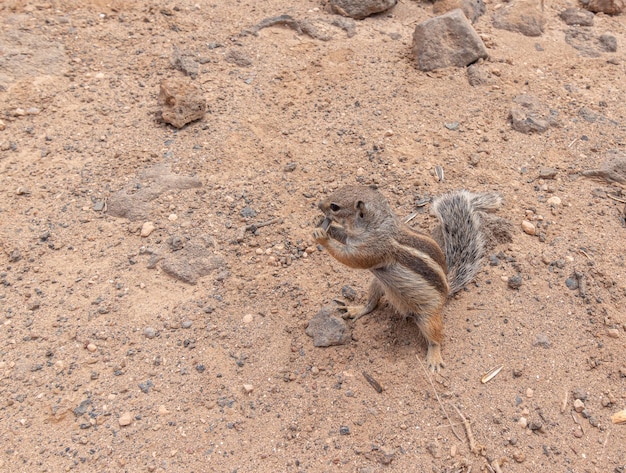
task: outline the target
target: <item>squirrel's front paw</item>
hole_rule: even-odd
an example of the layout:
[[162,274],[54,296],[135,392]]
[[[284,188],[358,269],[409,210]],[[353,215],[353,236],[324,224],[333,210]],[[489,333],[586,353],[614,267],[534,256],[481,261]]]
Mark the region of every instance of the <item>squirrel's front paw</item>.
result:
[[312,235],[315,241],[318,243],[322,244],[328,240],[328,235],[327,231],[322,228],[315,228],[313,231]]

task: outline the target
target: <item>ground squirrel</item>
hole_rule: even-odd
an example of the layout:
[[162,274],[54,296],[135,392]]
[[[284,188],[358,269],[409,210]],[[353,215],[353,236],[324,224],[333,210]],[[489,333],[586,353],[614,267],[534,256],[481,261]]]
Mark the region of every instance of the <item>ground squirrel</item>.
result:
[[325,247],[332,256],[349,267],[370,270],[375,276],[370,285],[367,305],[351,309],[350,313],[355,319],[374,311],[382,295],[401,314],[414,319],[428,343],[427,364],[432,371],[438,371],[443,365],[440,348],[443,334],[442,308],[447,298],[465,286],[478,272],[485,250],[485,237],[479,213],[496,209],[501,203],[500,195],[488,193],[473,193],[462,190],[442,195],[433,201],[431,211],[441,222],[431,237],[414,230],[400,220],[393,212],[384,196],[373,188],[362,186],[344,186],[318,204],[326,217],[321,227],[316,228],[313,233],[315,241]]

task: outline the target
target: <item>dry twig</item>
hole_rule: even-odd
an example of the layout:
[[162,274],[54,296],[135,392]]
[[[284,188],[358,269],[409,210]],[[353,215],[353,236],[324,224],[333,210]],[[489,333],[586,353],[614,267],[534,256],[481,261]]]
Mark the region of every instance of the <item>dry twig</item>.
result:
[[457,407],[453,405],[454,408],[461,419],[463,423],[466,433],[467,438],[469,443],[470,451],[475,454],[484,455],[485,449],[483,445],[477,443],[473,435],[469,421],[465,418],[461,412]]
[[462,440],[458,433],[457,433],[451,420],[445,409],[441,400],[434,385],[433,381],[421,360],[417,355],[416,357],[430,384],[442,410],[450,425],[452,431],[458,440],[460,441]]

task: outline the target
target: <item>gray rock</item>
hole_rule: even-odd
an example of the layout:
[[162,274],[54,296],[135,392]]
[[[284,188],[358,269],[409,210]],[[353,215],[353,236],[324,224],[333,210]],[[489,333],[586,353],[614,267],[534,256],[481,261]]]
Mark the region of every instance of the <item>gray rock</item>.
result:
[[317,347],[324,347],[345,344],[351,339],[351,334],[348,326],[341,316],[332,315],[339,312],[334,307],[324,307],[310,320],[306,330],[306,334],[313,338],[313,344]]
[[234,64],[240,67],[247,67],[252,65],[252,59],[248,55],[241,51],[236,49],[231,49],[226,52],[224,56],[225,60],[229,63]]
[[588,11],[577,8],[568,8],[562,12],[561,11],[560,17],[566,25],[573,26],[577,25],[582,26],[593,26],[594,14]]
[[183,53],[175,46],[173,46],[173,52],[170,61],[173,67],[179,70],[193,79],[197,77],[199,70],[199,63],[195,61],[194,56],[188,53]]
[[166,79],[161,82],[158,102],[161,107],[161,117],[163,121],[172,125],[177,128],[181,128],[189,123],[204,117],[207,107],[206,101],[199,86],[193,83],[188,79],[179,78],[181,79]]
[[578,387],[573,390],[572,395],[574,399],[578,399],[582,401],[586,401],[588,397],[587,391],[585,389]]
[[605,160],[599,169],[587,170],[582,172],[583,176],[602,179],[610,183],[615,182],[626,184],[626,153],[620,150],[609,150],[606,154]]
[[623,12],[626,7],[626,3],[625,0],[592,0],[585,6],[589,11],[599,13],[604,13],[610,15],[618,15]]
[[348,17],[356,19],[363,19],[371,15],[385,11],[391,8],[397,4],[397,0],[331,0],[330,5],[333,12]]
[[496,11],[493,16],[493,25],[497,28],[520,33],[526,36],[533,37],[540,36],[543,32],[545,20],[544,21],[541,5],[538,0],[513,0],[513,1]]
[[478,63],[472,64],[467,68],[468,83],[473,87],[484,85],[491,85],[495,83],[495,80],[492,74],[486,65],[479,61]]
[[519,289],[522,285],[522,280],[521,276],[517,275],[509,278],[508,279],[508,284],[509,288],[514,289]]
[[416,26],[413,36],[413,44],[412,53],[420,70],[426,71],[453,66],[464,67],[482,58],[486,58],[488,54],[484,44],[463,13],[459,8],[446,14],[428,20]]
[[436,0],[433,6],[433,12],[438,15],[457,9],[461,9],[467,18],[471,23],[475,23],[478,18],[486,13],[486,7],[483,0]]
[[615,36],[608,34],[601,34],[599,39],[601,46],[601,50],[608,52],[617,52],[617,40]]
[[617,49],[617,41],[615,37],[609,34],[604,34],[600,36],[597,36],[589,32],[575,28],[570,28],[565,35],[565,42],[579,51],[582,56],[591,57],[599,57],[604,52],[615,52]]
[[516,131],[527,134],[536,133],[543,133],[556,121],[554,116],[534,97],[527,94],[521,94],[513,98],[514,105],[510,111],[510,116],[512,127]]

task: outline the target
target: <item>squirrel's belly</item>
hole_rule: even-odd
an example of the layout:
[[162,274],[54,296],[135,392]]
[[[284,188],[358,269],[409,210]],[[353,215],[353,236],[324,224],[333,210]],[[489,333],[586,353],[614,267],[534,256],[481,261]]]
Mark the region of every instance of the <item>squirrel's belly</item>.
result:
[[373,270],[372,272],[376,278],[380,281],[385,291],[385,295],[389,303],[402,315],[421,314],[427,315],[433,313],[442,307],[446,299],[446,295],[441,293],[434,284],[430,282],[420,275],[401,265],[394,265],[394,266]]

